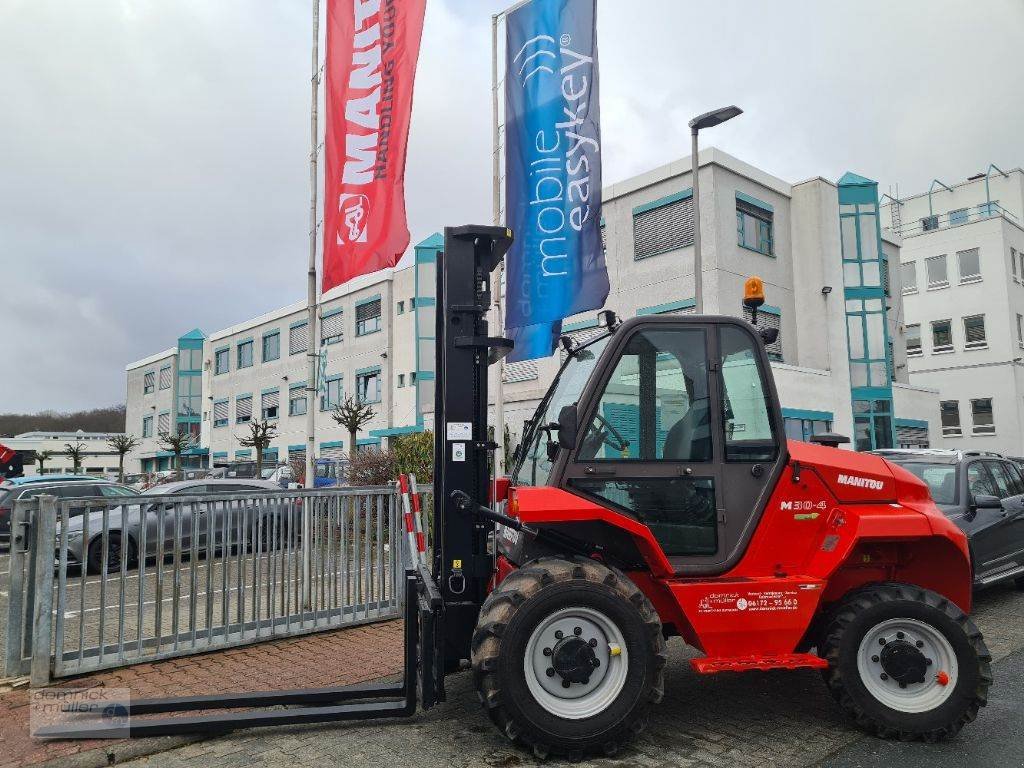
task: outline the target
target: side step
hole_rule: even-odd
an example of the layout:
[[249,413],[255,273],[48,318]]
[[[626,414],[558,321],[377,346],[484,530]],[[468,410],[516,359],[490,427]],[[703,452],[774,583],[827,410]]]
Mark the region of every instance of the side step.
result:
[[690,663],[693,669],[700,674],[712,674],[722,672],[764,671],[782,669],[790,670],[803,668],[824,669],[828,667],[828,662],[824,659],[811,653],[794,653],[773,655],[726,657],[707,657],[692,659]]
[[979,586],[985,586],[1012,577],[1024,574],[1024,566],[1012,565],[1004,570],[989,574],[981,578],[977,582]]

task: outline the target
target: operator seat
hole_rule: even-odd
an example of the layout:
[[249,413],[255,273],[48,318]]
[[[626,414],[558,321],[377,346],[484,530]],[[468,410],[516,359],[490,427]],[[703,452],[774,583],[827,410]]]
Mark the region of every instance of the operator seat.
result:
[[692,401],[688,412],[674,424],[666,436],[663,453],[664,459],[690,461],[707,461],[711,459],[712,450],[709,411],[709,398],[703,398]]

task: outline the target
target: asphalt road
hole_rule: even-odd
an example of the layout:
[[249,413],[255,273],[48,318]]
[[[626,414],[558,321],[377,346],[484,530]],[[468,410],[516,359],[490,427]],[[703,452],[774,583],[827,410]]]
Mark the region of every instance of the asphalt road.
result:
[[987,708],[983,709],[977,721],[964,729],[958,738],[950,742],[930,745],[924,744],[891,742],[874,739],[865,739],[845,749],[821,765],[830,768],[873,768],[881,766],[898,766],[902,768],[957,768],[961,766],[973,768],[1010,768],[1024,764],[1024,649],[1010,655],[994,667],[995,680],[990,692]]

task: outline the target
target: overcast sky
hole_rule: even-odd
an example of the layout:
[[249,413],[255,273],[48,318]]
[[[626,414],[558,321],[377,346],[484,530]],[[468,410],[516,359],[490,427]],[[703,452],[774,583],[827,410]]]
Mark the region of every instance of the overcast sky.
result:
[[[303,298],[307,242],[311,1],[297,0],[0,0],[0,315],[6,332],[0,350],[0,412],[73,409],[124,402],[124,364],[164,349],[192,327],[213,331]],[[747,113],[708,135],[705,141],[791,182],[819,175],[833,180],[849,169],[910,193],[924,190],[935,176],[951,184],[994,163],[1007,169],[1024,164],[1024,0],[861,0],[857,3],[783,0],[599,0],[604,177],[607,184],[688,154],[688,118],[713,107],[736,102]],[[505,4],[489,0],[429,0],[419,68],[407,170],[407,197],[413,243],[447,224],[487,222],[490,216],[490,15]]]

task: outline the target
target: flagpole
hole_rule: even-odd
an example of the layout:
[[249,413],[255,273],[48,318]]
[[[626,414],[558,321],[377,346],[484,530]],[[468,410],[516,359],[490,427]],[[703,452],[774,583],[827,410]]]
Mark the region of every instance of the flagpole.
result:
[[[492,207],[493,223],[496,227],[501,224],[500,153],[499,98],[498,63],[498,14],[492,16],[492,132],[493,143],[492,166],[493,181],[492,192]],[[505,472],[504,369],[504,358],[497,361],[497,380],[495,392],[495,442],[497,446],[494,456],[494,478],[503,476]],[[496,322],[499,333],[504,331],[502,296],[502,276],[504,272],[504,260],[502,260],[494,271],[492,293]]]
[[[320,1],[313,0],[312,70],[311,87],[310,201],[307,309],[307,351],[305,484],[306,489],[315,488],[315,466],[314,462],[318,348],[316,341],[316,328],[318,293],[316,256],[317,250],[318,156],[319,44]],[[311,553],[309,544],[312,525],[312,497],[308,497],[303,507],[302,532],[302,601],[305,608],[310,608]]]

